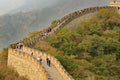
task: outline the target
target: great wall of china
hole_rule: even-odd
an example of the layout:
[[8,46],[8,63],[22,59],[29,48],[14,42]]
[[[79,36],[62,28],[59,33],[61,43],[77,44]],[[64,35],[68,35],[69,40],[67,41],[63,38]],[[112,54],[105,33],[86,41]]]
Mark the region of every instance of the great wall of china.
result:
[[[39,34],[34,37],[30,39],[25,41],[24,43],[23,41],[24,45],[23,50],[21,51],[16,50],[15,48],[10,46],[8,50],[8,66],[10,66],[14,67],[17,72],[21,75],[28,77],[29,80],[74,80],[63,67],[60,63],[56,58],[52,56],[42,52],[29,47],[31,45],[37,42],[42,39],[45,39],[46,37],[42,37],[42,34]],[[52,30],[53,31],[49,33],[47,37],[50,35],[53,34],[57,33],[58,31],[73,20],[84,15],[96,12],[101,9],[117,9],[118,11],[119,7],[107,6],[104,7],[96,7],[88,8],[76,11],[67,15],[62,18],[53,26],[51,26]],[[46,60],[46,57],[50,58],[51,61],[53,66],[56,67],[53,69],[56,69],[61,78],[58,79],[50,76],[51,73],[48,73],[50,72],[46,70],[49,68],[46,68],[42,65],[38,63],[35,59],[37,56],[42,56],[43,60]],[[33,57],[30,56],[29,53],[32,52],[34,53]]]
[[10,54],[8,56],[8,66],[13,66],[14,64],[14,67],[21,76],[27,75],[27,77],[31,80],[48,80],[48,78],[47,74],[42,66],[33,58],[29,56],[29,55],[22,52],[17,51],[13,49],[9,48],[9,50],[8,50]]

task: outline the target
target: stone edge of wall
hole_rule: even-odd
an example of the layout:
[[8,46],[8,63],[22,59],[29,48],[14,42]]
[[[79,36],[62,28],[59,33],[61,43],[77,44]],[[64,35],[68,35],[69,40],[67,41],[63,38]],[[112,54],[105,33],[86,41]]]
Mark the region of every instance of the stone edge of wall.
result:
[[61,64],[55,57],[48,54],[42,52],[35,49],[33,49],[25,46],[24,45],[23,50],[25,53],[29,53],[33,52],[33,56],[37,58],[39,55],[40,57],[41,55],[42,59],[46,60],[47,56],[51,61],[51,63],[55,66],[58,71],[62,76],[64,79],[65,80],[74,80],[70,74],[69,76],[69,74],[64,68]]
[[[67,24],[76,18],[77,18],[86,14],[92,13],[97,11],[101,9],[117,9],[117,7],[111,6],[105,6],[103,7],[95,7],[87,8],[80,10],[78,10],[69,14],[65,16],[59,20],[58,21],[54,26],[51,26],[51,27],[54,32],[55,33],[65,26]],[[57,64],[55,65],[54,65],[61,74],[61,75],[65,77],[66,75],[68,79],[69,77],[70,79],[68,80],[72,80],[72,78],[66,71],[57,59],[52,56],[48,55],[44,55],[47,57],[49,57],[53,60],[55,60],[53,64]],[[31,39],[23,43],[26,44],[30,45],[38,41],[39,40],[44,39],[47,37],[42,37],[42,34],[38,34],[38,35]],[[34,50],[27,47],[27,49],[32,50],[30,51],[34,51]],[[66,78],[64,79],[66,80]],[[61,70],[63,71],[60,71]]]
[[[97,11],[101,9],[116,9],[119,7],[109,6],[105,6],[101,7],[93,7],[87,8],[80,10],[78,10],[64,16],[64,17],[57,21],[57,23],[55,25],[48,27],[51,28],[54,34],[56,33],[67,24],[73,20],[77,18],[86,14],[92,13]],[[38,41],[42,39],[43,39],[47,38],[45,37],[42,38],[42,33],[44,32],[41,32],[41,33],[32,38],[28,40],[22,42],[27,46],[31,46],[29,45],[33,44]]]
[[[10,55],[13,55],[20,58],[23,59],[31,63],[38,69],[39,72],[41,73],[43,80],[48,80],[48,77],[46,72],[45,69],[37,62],[38,61],[33,58],[29,55],[27,54],[16,50],[11,48],[8,49],[8,56],[10,54]],[[8,66],[10,66],[9,63],[8,63]],[[9,61],[8,62],[9,62]]]
[[[101,9],[116,9],[119,7],[109,6],[106,6],[102,7],[95,7],[87,8],[80,10],[78,10],[69,14],[65,16],[59,20],[58,21],[54,26],[50,26],[49,28],[52,28],[52,32],[53,30],[55,34],[56,33],[67,24],[76,18],[77,18],[83,15],[95,12]],[[43,56],[46,57],[44,56],[51,58],[49,59],[54,60],[53,63],[54,65],[64,78],[66,80],[73,80],[73,79],[66,71],[57,59],[54,57],[46,54],[46,55]],[[28,46],[42,39],[45,39],[47,37],[42,37],[42,34],[41,33],[32,38],[24,42],[23,42],[26,46],[27,44],[26,48],[26,50],[29,50],[35,52],[33,51],[37,52],[35,50],[27,47]],[[39,51],[38,53],[40,53]]]
[[108,4],[111,6],[119,6],[120,4],[120,2],[118,1],[112,1]]

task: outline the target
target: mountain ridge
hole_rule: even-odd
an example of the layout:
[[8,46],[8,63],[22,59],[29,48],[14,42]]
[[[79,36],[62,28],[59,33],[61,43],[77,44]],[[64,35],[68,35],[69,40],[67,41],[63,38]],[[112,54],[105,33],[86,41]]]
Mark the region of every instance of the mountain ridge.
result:
[[[4,48],[5,47],[13,42],[14,42],[18,41],[24,37],[30,32],[37,30],[39,30],[43,29],[51,25],[52,20],[56,19],[60,19],[61,18],[65,15],[78,9],[86,8],[87,7],[91,6],[95,6],[99,4],[101,5],[105,5],[106,5],[108,1],[104,2],[105,3],[103,4],[103,2],[100,2],[96,4],[97,3],[92,3],[88,5],[85,2],[86,1],[81,1],[81,2],[77,0],[77,1],[70,0],[69,2],[67,1],[61,0],[63,1],[60,1],[56,3],[55,4],[48,7],[46,7],[42,9],[35,9],[31,11],[27,12],[19,12],[12,14],[7,14],[3,16],[0,17],[0,49]],[[91,2],[95,2],[93,1],[88,1]],[[84,5],[82,4],[86,4],[87,5]]]

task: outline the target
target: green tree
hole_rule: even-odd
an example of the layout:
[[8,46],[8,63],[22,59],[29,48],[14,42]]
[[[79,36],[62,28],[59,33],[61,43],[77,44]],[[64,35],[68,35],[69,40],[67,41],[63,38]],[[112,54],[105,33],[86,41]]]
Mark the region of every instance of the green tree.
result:
[[69,41],[71,42],[65,42],[60,46],[60,50],[64,51],[65,53],[69,55],[77,53],[77,47],[75,46],[77,46],[75,42]]
[[54,20],[50,23],[53,25],[57,23],[57,20]]

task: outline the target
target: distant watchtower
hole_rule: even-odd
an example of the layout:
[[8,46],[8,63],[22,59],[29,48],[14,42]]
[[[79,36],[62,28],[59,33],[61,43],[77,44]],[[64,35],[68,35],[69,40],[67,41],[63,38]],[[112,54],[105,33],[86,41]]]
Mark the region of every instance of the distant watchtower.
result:
[[111,0],[109,4],[109,6],[113,6],[117,8],[119,15],[120,13],[120,0],[119,1],[117,0]]
[[115,0],[111,0],[109,4],[109,6],[113,6],[120,7],[120,1]]

